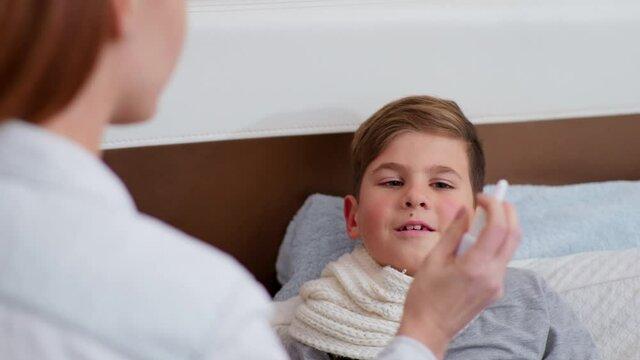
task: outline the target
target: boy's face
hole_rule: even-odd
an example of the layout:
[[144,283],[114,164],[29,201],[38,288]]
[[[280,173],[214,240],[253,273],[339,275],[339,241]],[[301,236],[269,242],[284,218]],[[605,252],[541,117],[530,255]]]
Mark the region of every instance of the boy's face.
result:
[[368,165],[363,176],[358,200],[350,195],[345,198],[345,218],[350,239],[362,238],[369,253],[373,259],[383,266],[389,265],[398,270],[406,269],[409,275],[413,275],[424,259],[437,243],[453,219],[458,209],[463,205],[471,214],[474,210],[473,203],[474,196],[469,176],[469,164],[465,145],[462,141],[443,136],[419,132],[406,132],[396,136],[379,155]]

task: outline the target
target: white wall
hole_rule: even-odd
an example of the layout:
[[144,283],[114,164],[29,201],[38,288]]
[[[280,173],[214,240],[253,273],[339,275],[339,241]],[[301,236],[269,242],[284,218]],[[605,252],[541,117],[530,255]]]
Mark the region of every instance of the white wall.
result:
[[352,131],[369,115],[388,101],[410,94],[431,94],[456,100],[474,122],[479,123],[637,113],[640,109],[640,2],[628,0],[530,0],[510,1],[468,0],[406,1],[308,0],[289,1],[193,0],[189,3],[189,36],[181,62],[166,92],[156,117],[146,124],[110,129],[103,147],[110,148],[283,135]]

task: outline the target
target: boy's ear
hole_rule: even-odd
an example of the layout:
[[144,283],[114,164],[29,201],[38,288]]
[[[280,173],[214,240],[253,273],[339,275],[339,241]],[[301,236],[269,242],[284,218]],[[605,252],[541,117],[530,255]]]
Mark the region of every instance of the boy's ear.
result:
[[351,240],[355,240],[360,237],[360,233],[357,222],[356,216],[358,208],[358,203],[356,198],[352,195],[347,195],[344,199],[344,216],[348,235]]

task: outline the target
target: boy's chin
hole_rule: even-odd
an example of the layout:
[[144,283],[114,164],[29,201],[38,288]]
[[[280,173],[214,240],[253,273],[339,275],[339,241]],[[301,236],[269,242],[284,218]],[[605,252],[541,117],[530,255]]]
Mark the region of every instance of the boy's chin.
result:
[[392,268],[406,275],[413,277],[419,266],[418,266],[416,262],[406,263],[390,265]]
[[[428,249],[422,249],[416,250],[407,257],[405,262],[398,263],[399,271],[406,273],[405,274],[413,277],[418,270],[424,262],[435,246],[433,243],[433,246],[429,246]],[[415,255],[419,253],[421,255]]]

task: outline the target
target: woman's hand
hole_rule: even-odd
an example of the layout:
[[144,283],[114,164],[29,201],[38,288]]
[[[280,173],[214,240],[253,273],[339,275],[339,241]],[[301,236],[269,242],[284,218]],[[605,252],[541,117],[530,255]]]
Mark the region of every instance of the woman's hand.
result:
[[478,237],[477,242],[463,255],[457,258],[456,251],[463,235],[469,229],[468,213],[462,208],[435,248],[427,257],[416,273],[407,297],[398,335],[408,336],[424,343],[438,358],[442,359],[452,338],[490,304],[500,298],[503,294],[504,280],[507,266],[519,243],[520,237],[520,230],[515,210],[508,202],[499,203],[493,197],[479,194],[477,203],[487,211],[487,224]]

